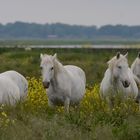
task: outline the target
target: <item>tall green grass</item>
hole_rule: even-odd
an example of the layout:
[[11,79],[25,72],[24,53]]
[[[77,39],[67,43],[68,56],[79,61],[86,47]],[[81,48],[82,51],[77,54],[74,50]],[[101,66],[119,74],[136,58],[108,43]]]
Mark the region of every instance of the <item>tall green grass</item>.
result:
[[[33,49],[30,51],[25,51],[24,49],[12,48],[0,48],[0,61],[1,63],[0,68],[0,72],[1,72],[12,69],[16,70],[23,74],[25,76],[31,76],[40,77],[40,71],[39,67],[40,63],[40,53],[47,53],[52,55],[56,52],[58,54],[58,58],[62,64],[66,65],[69,64],[76,65],[80,67],[85,71],[87,79],[87,83],[89,84],[93,84],[98,83],[100,82],[107,67],[107,61],[113,57],[116,53],[118,51],[125,53],[128,51],[124,49],[84,49],[86,48],[80,49],[59,49],[61,48],[55,49]],[[129,62],[130,65],[137,55],[138,49],[130,49],[128,50],[129,54],[128,56]]]

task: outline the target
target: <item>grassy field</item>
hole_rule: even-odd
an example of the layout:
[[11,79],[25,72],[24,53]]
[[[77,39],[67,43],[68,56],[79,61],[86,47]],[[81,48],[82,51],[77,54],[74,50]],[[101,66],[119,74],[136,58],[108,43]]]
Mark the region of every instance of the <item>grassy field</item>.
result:
[[62,64],[66,65],[67,64],[71,64],[76,65],[80,67],[85,71],[87,78],[87,82],[88,84],[92,84],[99,83],[100,82],[107,67],[107,61],[115,55],[117,51],[119,51],[123,53],[129,52],[129,57],[128,55],[130,65],[137,55],[138,51],[138,49],[131,49],[127,50],[123,49],[101,49],[73,49],[33,49],[30,51],[25,51],[24,49],[12,48],[0,48],[0,61],[1,63],[0,72],[13,69],[16,70],[26,76],[39,78],[40,76],[40,66],[39,68],[40,62],[40,53],[47,53],[52,55],[57,52],[58,58]]
[[[128,51],[129,53],[129,64],[131,64],[134,59],[137,55],[138,50],[134,49],[126,50],[117,50],[81,49],[34,49],[30,51],[26,51],[23,49],[9,49],[1,48],[0,51],[0,63],[1,61],[0,72],[12,69],[16,70],[28,77],[29,85],[29,90],[27,99],[23,102],[18,103],[15,107],[11,107],[3,105],[0,106],[0,139],[3,140],[47,140],[54,140],[58,139],[63,140],[105,140],[136,140],[140,139],[140,114],[138,110],[138,105],[134,101],[129,99],[123,102],[116,98],[115,106],[113,110],[109,110],[109,109],[106,103],[100,99],[99,94],[99,84],[103,76],[104,72],[107,67],[106,62],[115,55],[117,51],[124,53]],[[85,70],[87,78],[87,87],[86,94],[84,98],[81,103],[79,108],[75,107],[70,107],[70,114],[65,114],[62,107],[58,107],[54,109],[50,109],[48,106],[48,102],[45,90],[43,89],[40,77],[40,73],[39,64],[40,63],[39,54],[44,53],[53,54],[57,52],[59,60],[64,64],[74,64],[79,66]]]

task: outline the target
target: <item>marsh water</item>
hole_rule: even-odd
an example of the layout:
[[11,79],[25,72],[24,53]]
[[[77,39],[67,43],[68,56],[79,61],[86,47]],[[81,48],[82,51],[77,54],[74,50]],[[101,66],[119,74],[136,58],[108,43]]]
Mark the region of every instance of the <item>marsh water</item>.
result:
[[102,49],[103,47],[103,49],[107,48],[105,49],[110,49],[115,48],[113,49],[122,48],[140,48],[140,46],[138,45],[32,45],[28,46],[18,46],[20,49],[20,47],[23,48],[92,48],[99,49],[97,48]]

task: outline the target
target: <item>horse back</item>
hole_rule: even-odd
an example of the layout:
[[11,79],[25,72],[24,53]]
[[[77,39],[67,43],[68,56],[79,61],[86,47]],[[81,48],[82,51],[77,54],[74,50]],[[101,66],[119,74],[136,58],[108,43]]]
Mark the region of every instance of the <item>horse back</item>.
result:
[[7,76],[1,75],[0,76],[0,90],[1,88],[0,93],[0,103],[9,104],[9,105],[13,105],[18,101],[20,100],[20,95],[18,86],[9,78]]
[[70,77],[71,81],[71,103],[76,103],[80,101],[83,97],[84,93],[85,95],[86,78],[84,71],[80,68],[76,66],[71,65],[67,65],[66,67],[65,65],[65,68],[69,74],[71,78]]
[[85,72],[79,67],[72,65],[68,65],[64,66],[64,67],[69,74],[73,77],[78,78],[80,77],[80,79],[84,80],[84,81],[86,85],[86,79]]
[[5,76],[9,78],[16,84],[17,84],[17,85],[19,88],[21,96],[21,98],[24,98],[27,94],[28,87],[28,83],[25,77],[19,73],[13,70],[9,71],[7,71],[0,74],[1,76]]

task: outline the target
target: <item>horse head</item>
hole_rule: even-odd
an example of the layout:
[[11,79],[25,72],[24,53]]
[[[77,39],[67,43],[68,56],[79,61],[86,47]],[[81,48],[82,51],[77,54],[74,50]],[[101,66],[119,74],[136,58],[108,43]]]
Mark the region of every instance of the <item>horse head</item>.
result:
[[130,83],[130,79],[128,74],[128,70],[129,68],[127,59],[128,53],[127,53],[124,55],[120,54],[120,52],[118,52],[115,57],[114,57],[107,63],[109,64],[109,68],[110,68],[112,72],[111,71],[113,79],[115,79],[121,82],[124,87],[125,88],[129,87]]
[[40,67],[42,75],[43,83],[44,88],[49,88],[50,83],[52,79],[54,76],[54,62],[57,56],[55,53],[52,57],[52,55],[43,54],[45,55],[41,54],[40,55],[41,60]]

